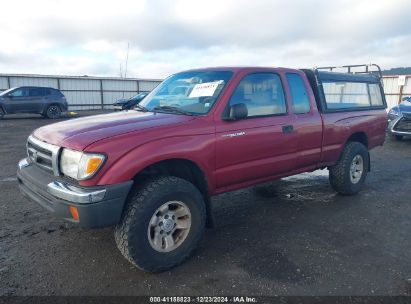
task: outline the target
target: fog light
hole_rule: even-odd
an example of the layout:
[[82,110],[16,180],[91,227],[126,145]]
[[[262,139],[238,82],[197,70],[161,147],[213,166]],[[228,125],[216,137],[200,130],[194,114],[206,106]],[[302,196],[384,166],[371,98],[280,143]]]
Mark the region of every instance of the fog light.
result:
[[69,208],[71,215],[74,220],[79,221],[79,214],[77,208],[73,206],[70,206]]

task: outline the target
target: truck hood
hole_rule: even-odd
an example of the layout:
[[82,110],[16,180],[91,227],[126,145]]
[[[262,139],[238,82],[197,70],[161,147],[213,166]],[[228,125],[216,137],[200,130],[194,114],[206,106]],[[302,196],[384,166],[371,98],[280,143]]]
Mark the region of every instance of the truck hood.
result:
[[65,147],[77,150],[83,150],[89,145],[100,140],[126,133],[165,126],[169,127],[173,125],[184,123],[194,119],[194,117],[190,116],[159,113],[130,111],[120,112],[86,117],[69,120],[45,126],[35,130],[33,135],[40,140],[55,145]]

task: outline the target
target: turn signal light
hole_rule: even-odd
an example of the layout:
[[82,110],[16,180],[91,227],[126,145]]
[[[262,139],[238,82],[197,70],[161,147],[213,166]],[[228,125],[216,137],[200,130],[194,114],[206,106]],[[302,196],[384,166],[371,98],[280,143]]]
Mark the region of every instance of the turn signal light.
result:
[[73,219],[77,221],[79,221],[79,213],[77,208],[73,206],[71,206],[70,205],[69,210]]
[[87,164],[86,173],[91,175],[92,174],[97,170],[101,163],[102,163],[103,159],[95,157],[88,160]]

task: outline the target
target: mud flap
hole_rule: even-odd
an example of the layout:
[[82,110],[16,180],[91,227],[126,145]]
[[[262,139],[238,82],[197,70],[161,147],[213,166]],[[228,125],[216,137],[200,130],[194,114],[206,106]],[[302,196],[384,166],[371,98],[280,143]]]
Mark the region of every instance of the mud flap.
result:
[[205,198],[206,208],[206,228],[215,228],[215,219],[212,210],[212,205],[210,197],[206,197],[208,198]]

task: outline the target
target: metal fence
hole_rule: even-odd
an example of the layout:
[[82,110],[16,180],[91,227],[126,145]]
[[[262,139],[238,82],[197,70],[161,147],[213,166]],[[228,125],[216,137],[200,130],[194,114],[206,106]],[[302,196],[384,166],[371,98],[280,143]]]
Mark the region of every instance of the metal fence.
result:
[[[115,101],[122,98],[128,98],[140,92],[147,92],[152,90],[162,81],[159,79],[147,79],[107,77],[71,76],[60,76],[13,74],[0,74],[0,91],[19,86],[37,86],[52,87],[61,90],[66,97],[69,104],[69,110],[106,109],[110,109]],[[411,75],[388,75],[383,77],[384,89],[386,97],[388,109],[398,104],[404,96],[411,96]]]
[[33,86],[50,87],[58,89],[66,96],[70,110],[108,109],[112,108],[112,104],[117,100],[123,98],[128,98],[142,92],[147,92],[152,90],[162,81],[159,79],[147,79],[127,78],[105,77],[73,76],[24,75],[16,74],[0,74],[0,91],[19,86]]
[[411,96],[411,75],[388,75],[383,77],[384,91],[386,98],[388,109],[389,109],[396,105],[400,103],[403,97],[407,96]]

